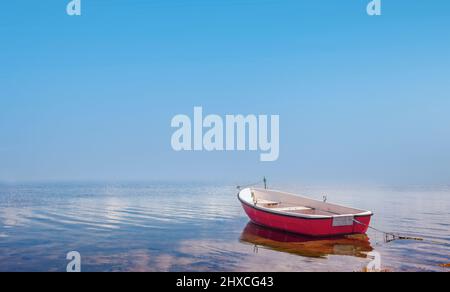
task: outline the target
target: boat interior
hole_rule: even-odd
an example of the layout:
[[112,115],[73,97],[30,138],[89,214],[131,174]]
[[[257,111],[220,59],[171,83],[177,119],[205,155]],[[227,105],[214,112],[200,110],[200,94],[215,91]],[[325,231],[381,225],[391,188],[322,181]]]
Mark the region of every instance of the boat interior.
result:
[[332,216],[351,215],[355,215],[368,212],[368,211],[351,208],[329,203],[302,197],[282,192],[260,189],[248,189],[245,194],[245,189],[241,198],[258,207],[277,212],[292,214],[316,216]]

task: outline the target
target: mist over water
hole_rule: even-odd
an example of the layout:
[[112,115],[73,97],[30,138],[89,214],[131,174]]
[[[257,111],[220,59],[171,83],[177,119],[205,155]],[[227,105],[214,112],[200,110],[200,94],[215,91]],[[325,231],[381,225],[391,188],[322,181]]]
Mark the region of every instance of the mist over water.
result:
[[74,250],[80,252],[82,259],[82,271],[360,271],[371,261],[365,255],[373,249],[382,255],[382,268],[394,271],[442,271],[446,269],[439,265],[450,263],[450,188],[446,187],[348,187],[344,188],[315,186],[281,185],[276,188],[320,199],[326,193],[329,201],[370,210],[375,213],[372,225],[380,229],[425,238],[445,244],[440,245],[427,241],[398,241],[384,244],[382,235],[370,230],[367,236],[355,236],[316,240],[261,228],[249,223],[236,197],[237,193],[235,186],[227,185],[171,183],[127,184],[48,184],[0,185],[0,271],[65,271],[67,263],[66,254]]

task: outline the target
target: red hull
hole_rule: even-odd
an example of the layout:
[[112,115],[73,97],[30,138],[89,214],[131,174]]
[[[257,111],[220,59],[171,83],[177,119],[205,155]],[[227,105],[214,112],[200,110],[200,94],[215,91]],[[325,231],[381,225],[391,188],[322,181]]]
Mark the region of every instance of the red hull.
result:
[[314,218],[303,218],[272,213],[263,210],[257,209],[250,205],[242,202],[243,207],[250,220],[256,224],[272,228],[303,235],[318,237],[352,234],[365,234],[370,224],[371,215],[363,216],[355,216],[355,218],[359,223],[354,222],[353,225],[345,226],[333,226],[333,218],[323,218],[318,219]]

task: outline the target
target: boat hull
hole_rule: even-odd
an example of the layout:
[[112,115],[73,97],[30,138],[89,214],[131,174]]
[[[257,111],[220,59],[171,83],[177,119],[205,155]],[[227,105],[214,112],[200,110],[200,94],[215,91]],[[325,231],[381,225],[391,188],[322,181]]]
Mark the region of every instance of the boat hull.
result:
[[293,233],[316,237],[320,237],[353,234],[366,234],[372,215],[362,216],[354,216],[355,221],[352,225],[344,226],[333,226],[333,218],[303,218],[299,217],[273,213],[256,208],[251,205],[241,201],[244,210],[252,222],[259,225]]

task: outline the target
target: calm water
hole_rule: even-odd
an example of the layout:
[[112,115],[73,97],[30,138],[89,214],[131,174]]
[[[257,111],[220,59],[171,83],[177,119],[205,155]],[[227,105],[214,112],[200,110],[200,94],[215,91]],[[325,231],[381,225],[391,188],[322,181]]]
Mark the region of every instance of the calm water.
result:
[[82,271],[361,271],[369,262],[366,253],[374,250],[382,254],[382,268],[394,271],[447,271],[439,265],[450,263],[450,187],[426,188],[346,188],[305,187],[284,185],[277,188],[306,195],[319,199],[326,193],[330,201],[375,211],[373,225],[381,229],[403,233],[445,243],[441,245],[429,242],[403,241],[384,243],[383,236],[371,231],[368,235],[318,240],[314,240],[265,229],[249,224],[236,198],[235,186],[188,184],[99,184],[73,185],[0,185],[0,271],[65,271],[67,252],[74,250],[82,253]]

